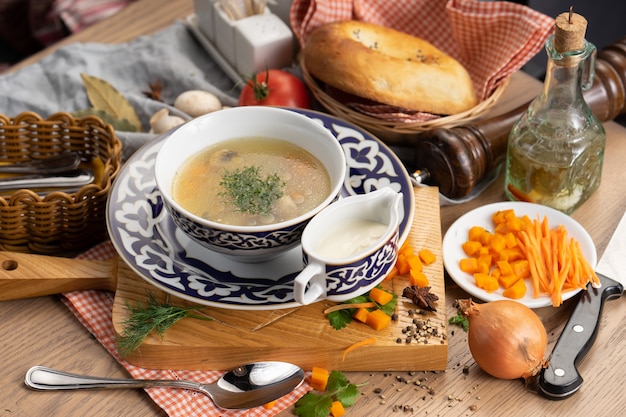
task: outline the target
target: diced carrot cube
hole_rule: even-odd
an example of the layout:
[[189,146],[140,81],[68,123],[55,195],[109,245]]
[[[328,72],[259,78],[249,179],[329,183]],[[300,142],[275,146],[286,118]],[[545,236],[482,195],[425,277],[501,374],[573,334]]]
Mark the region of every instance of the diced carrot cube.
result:
[[366,308],[362,307],[360,307],[354,313],[352,317],[356,320],[360,322],[365,323],[367,322],[367,318],[369,314],[369,312]]
[[317,367],[312,367],[311,377],[310,384],[313,389],[320,391],[324,391],[328,382],[329,376],[330,375],[329,371],[323,368]]
[[418,271],[416,272],[422,271],[423,267],[423,263],[418,255],[414,255],[410,257],[409,256],[408,260],[410,271]]
[[488,292],[492,292],[498,290],[499,286],[498,280],[494,278],[490,275],[485,273],[475,273],[474,276],[476,284],[478,287]]
[[416,286],[420,288],[422,288],[429,285],[429,282],[427,276],[421,271],[417,271],[411,270],[410,275],[410,282],[412,286]]
[[418,251],[418,254],[421,260],[425,265],[429,265],[435,262],[436,260],[436,256],[433,252],[428,249],[423,249]]
[[462,258],[459,262],[459,268],[464,272],[471,274],[477,272],[478,268],[478,259],[476,258],[471,257],[469,258]]
[[518,279],[515,284],[508,288],[504,290],[503,295],[508,298],[514,299],[518,299],[524,297],[526,290],[526,285],[524,279]]
[[367,319],[366,324],[373,328],[375,330],[381,330],[387,327],[391,321],[391,317],[383,311],[379,309],[377,309],[370,312]]
[[483,227],[479,226],[474,226],[469,229],[468,234],[468,240],[471,241],[480,241],[482,237],[482,235],[487,232],[486,231]]
[[494,233],[492,236],[490,243],[491,250],[497,253],[501,251],[505,248],[506,242],[503,234],[499,233]]
[[498,260],[497,265],[499,269],[503,275],[512,275],[514,274],[513,269],[511,265],[508,261],[499,261]]
[[369,295],[370,298],[377,303],[381,305],[385,305],[393,299],[393,294],[379,288],[375,287],[370,290]]
[[520,278],[513,274],[501,274],[498,279],[498,283],[502,288],[507,289],[514,285]]
[[404,254],[400,253],[397,258],[396,265],[398,269],[399,274],[403,275],[409,272],[410,267],[407,258]]
[[505,234],[505,246],[510,249],[511,248],[513,248],[517,246],[517,239],[514,233],[510,232],[509,232]]
[[482,247],[482,245],[479,241],[469,240],[462,244],[462,248],[466,255],[471,256],[478,254],[478,253]]
[[332,402],[330,410],[330,414],[334,417],[341,417],[345,415],[345,409],[343,405],[340,401],[336,400]]
[[512,263],[512,267],[514,274],[518,277],[522,279],[526,278],[530,276],[530,268],[528,260],[524,259],[520,259]]

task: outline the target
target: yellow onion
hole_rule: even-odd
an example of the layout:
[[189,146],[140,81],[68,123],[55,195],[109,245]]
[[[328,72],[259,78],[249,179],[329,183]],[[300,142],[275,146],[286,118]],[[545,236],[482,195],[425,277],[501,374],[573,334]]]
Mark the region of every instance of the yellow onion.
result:
[[544,365],[544,360],[547,343],[547,333],[543,324],[535,312],[521,303],[511,300],[501,300],[479,304],[469,300],[458,300],[460,310],[468,319],[469,323],[468,340],[470,352],[479,367],[492,376],[502,379],[515,379],[522,378],[527,379],[537,374]]

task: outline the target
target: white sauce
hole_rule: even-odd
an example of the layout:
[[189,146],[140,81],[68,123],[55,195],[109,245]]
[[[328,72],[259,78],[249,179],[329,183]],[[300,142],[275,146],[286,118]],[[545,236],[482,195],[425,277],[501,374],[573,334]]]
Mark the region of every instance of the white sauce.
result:
[[333,259],[337,259],[349,257],[371,248],[385,233],[388,225],[363,219],[353,219],[344,223],[327,234],[324,237],[317,247],[316,252],[318,256]]

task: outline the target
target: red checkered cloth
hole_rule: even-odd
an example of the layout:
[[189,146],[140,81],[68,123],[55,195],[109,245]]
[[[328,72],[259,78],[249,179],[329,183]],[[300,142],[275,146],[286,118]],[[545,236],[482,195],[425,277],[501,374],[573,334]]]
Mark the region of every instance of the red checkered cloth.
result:
[[[112,320],[113,297],[112,292],[89,290],[65,293],[63,301],[79,320],[129,373],[134,379],[175,379],[190,380],[207,383],[213,382],[220,378],[224,372],[220,371],[168,370],[145,369],[133,365],[122,359],[116,347],[115,336]],[[153,401],[172,417],[209,417],[213,416],[234,417],[263,417],[272,416],[289,407],[311,388],[306,382],[291,393],[279,399],[275,406],[268,409],[261,407],[240,411],[227,411],[217,408],[208,397],[200,393],[183,389],[155,388],[145,389]],[[116,255],[115,249],[110,242],[105,242],[96,246],[78,257],[82,259],[101,260],[108,259]]]
[[[361,20],[389,27],[425,39],[463,64],[470,74],[479,98],[483,100],[489,97],[497,87],[518,70],[540,51],[554,28],[554,19],[525,6],[505,1],[489,2],[470,0],[294,0],[290,13],[291,26],[301,46],[305,47],[308,35],[317,27],[328,22],[347,20]],[[390,113],[399,109],[389,109]]]

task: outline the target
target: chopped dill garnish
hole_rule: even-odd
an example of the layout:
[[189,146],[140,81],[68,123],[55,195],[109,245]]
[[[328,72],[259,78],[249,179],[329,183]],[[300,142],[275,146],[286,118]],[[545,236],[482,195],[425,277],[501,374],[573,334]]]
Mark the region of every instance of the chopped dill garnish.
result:
[[149,294],[149,299],[146,305],[139,303],[133,307],[126,301],[126,307],[130,311],[130,315],[127,319],[123,321],[124,330],[118,339],[118,348],[121,356],[125,357],[140,346],[147,336],[154,330],[162,337],[165,331],[178,321],[186,317],[191,317],[202,320],[212,320],[208,317],[194,314],[192,313],[204,307],[197,307],[185,308],[164,303],[160,303],[152,294]]
[[248,166],[241,169],[236,169],[233,171],[226,171],[222,178],[220,185],[224,187],[225,191],[218,194],[225,197],[236,206],[239,211],[253,215],[258,214],[269,214],[274,204],[283,194],[282,189],[285,184],[276,173],[269,175],[263,180],[259,168],[255,166]]

